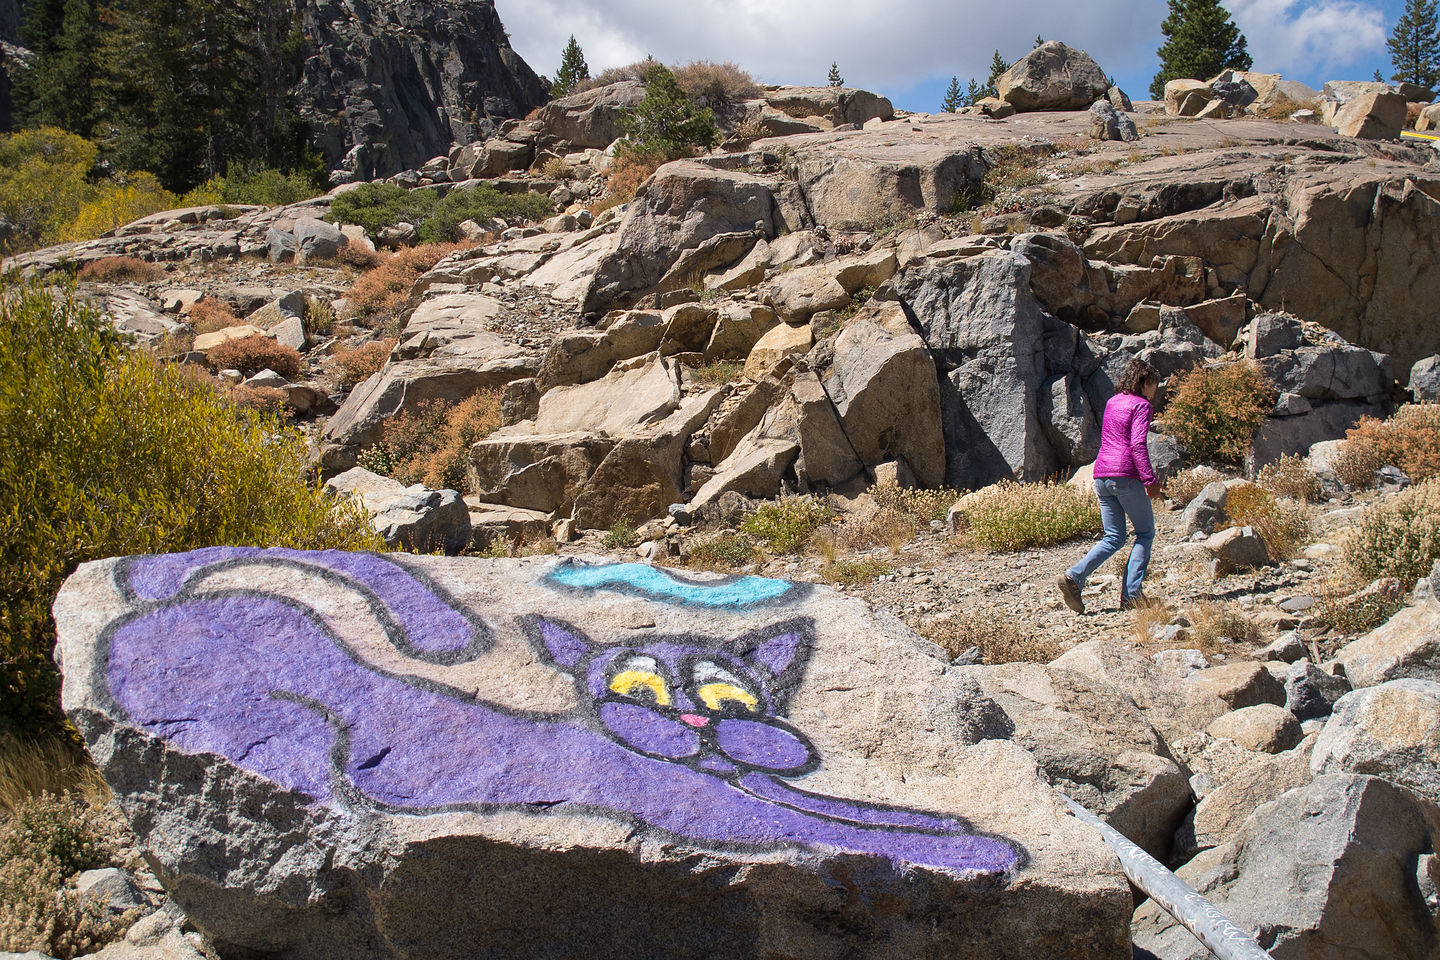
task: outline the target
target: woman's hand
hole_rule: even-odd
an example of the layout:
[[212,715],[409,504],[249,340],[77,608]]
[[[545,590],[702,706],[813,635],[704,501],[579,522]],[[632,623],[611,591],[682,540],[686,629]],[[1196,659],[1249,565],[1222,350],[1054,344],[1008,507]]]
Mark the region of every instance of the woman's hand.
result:
[[1147,484],[1145,488],[1148,496],[1153,499],[1164,499],[1166,496],[1166,491],[1163,483]]

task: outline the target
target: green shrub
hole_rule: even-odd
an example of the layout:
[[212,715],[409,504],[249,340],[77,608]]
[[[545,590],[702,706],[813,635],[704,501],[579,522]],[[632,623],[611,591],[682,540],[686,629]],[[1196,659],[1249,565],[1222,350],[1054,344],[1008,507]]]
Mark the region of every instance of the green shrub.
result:
[[1423,576],[1428,574],[1436,559],[1440,559],[1440,478],[1431,478],[1376,503],[1365,510],[1343,545],[1344,564],[1362,581],[1367,582],[1384,577],[1397,577],[1408,590]]
[[760,558],[753,543],[745,536],[732,532],[725,532],[709,538],[692,540],[687,546],[687,565],[701,569],[720,570],[732,570],[757,562]]
[[1159,422],[1186,450],[1193,460],[1237,463],[1244,460],[1251,447],[1254,435],[1273,408],[1274,388],[1261,370],[1252,363],[1235,363],[1213,368],[1198,367],[1175,377],[1170,387],[1170,397],[1165,411]]
[[639,157],[658,157],[665,161],[686,157],[713,146],[720,139],[713,113],[709,108],[697,108],[669,69],[659,64],[652,64],[646,75],[646,95],[634,109],[626,112],[621,121],[627,135],[621,146],[621,152]]
[[605,535],[602,542],[607,549],[623,549],[637,546],[639,541],[636,527],[629,520],[621,519],[614,523]]
[[58,239],[62,242],[72,242],[92,239],[105,235],[123,225],[158,212],[175,209],[179,203],[175,195],[164,189],[154,175],[143,170],[104,181],[87,189],[84,199],[69,222],[59,230]]
[[82,562],[111,556],[179,551],[214,545],[245,545],[384,549],[366,517],[357,508],[341,505],[308,480],[304,438],[272,421],[240,411],[210,388],[123,346],[104,319],[72,294],[0,281],[0,435],[6,455],[0,459],[0,672],[0,723],[32,732],[58,722],[57,672],[50,655],[56,641],[49,610],[60,584]]
[[814,532],[834,519],[834,510],[808,496],[799,496],[762,504],[740,524],[740,531],[753,539],[762,543],[771,551],[777,553],[793,553],[805,546]]
[[893,571],[891,565],[878,557],[866,556],[854,560],[841,559],[823,564],[819,573],[825,581],[839,585],[856,585],[872,581]]
[[1017,551],[1031,547],[1056,544],[1078,536],[1094,534],[1101,529],[1099,506],[1093,496],[1067,484],[1050,482],[1024,484],[1011,481],[1003,481],[973,494],[963,513],[968,538],[979,546],[994,551]]
[[230,340],[213,347],[207,354],[207,359],[214,370],[235,369],[246,375],[251,375],[265,369],[269,369],[291,381],[299,375],[303,361],[297,350],[262,334],[255,334]]
[[472,189],[450,191],[442,199],[434,189],[409,190],[390,184],[366,184],[334,198],[327,219],[336,223],[360,225],[373,235],[383,228],[403,222],[415,225],[421,243],[446,243],[459,241],[458,225],[465,220],[484,220],[494,218],[540,220],[554,214],[554,204],[547,197],[531,193],[515,195],[504,194],[484,183]]
[[88,177],[99,153],[96,144],[52,126],[0,136],[0,216],[14,224],[19,236],[12,252],[55,243],[63,227],[73,219],[85,197]]
[[180,206],[199,206],[221,204],[280,206],[302,202],[326,192],[298,171],[287,174],[272,168],[249,169],[233,167],[225,177],[213,177],[180,198]]

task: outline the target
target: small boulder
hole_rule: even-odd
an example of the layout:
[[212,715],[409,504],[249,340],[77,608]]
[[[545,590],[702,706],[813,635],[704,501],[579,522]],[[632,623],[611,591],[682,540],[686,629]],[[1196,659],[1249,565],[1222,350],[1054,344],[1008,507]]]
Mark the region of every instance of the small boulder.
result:
[[1099,99],[1090,108],[1091,120],[1090,135],[1092,139],[1130,142],[1138,139],[1138,132],[1133,121],[1125,114],[1118,111],[1108,99]]
[[1197,533],[1212,534],[1219,525],[1226,520],[1225,507],[1229,488],[1223,480],[1218,480],[1207,485],[1186,507],[1182,516],[1182,527],[1187,538]]
[[1192,689],[1202,691],[1221,699],[1234,710],[1261,704],[1282,704],[1284,700],[1284,686],[1262,664],[1251,661],[1217,666],[1189,675],[1183,683]]
[[1390,92],[1368,92],[1335,106],[1330,124],[1337,132],[1350,137],[1368,139],[1397,139],[1404,128],[1406,120],[1406,101],[1398,95]]
[[361,467],[355,467],[329,480],[325,488],[337,494],[347,494],[358,498],[365,510],[372,515],[375,529],[389,545],[420,552],[442,549],[449,554],[457,553],[470,544],[472,534],[469,511],[460,494],[453,490],[432,490],[419,484],[407,487],[392,479],[375,474]]
[[1165,111],[1167,116],[1197,116],[1214,98],[1214,92],[1207,83],[1192,79],[1176,79],[1166,82],[1164,90]]
[[757,380],[787,356],[807,353],[814,344],[812,329],[808,325],[792,326],[781,322],[770,329],[757,341],[747,357],[743,375]]
[[332,259],[348,244],[348,238],[337,225],[313,218],[302,218],[296,222],[293,231],[297,244],[296,263],[302,263]]
[[1275,800],[1288,791],[1305,785],[1311,780],[1310,762],[1314,739],[1313,735],[1292,749],[1258,759],[1239,770],[1229,779],[1205,795],[1196,806],[1190,829],[1192,850],[1213,848],[1234,836],[1249,817],[1261,805]]
[[1021,112],[1047,110],[1084,110],[1101,97],[1105,97],[1110,85],[1103,70],[1088,54],[1057,41],[1050,41],[1040,45],[1019,60],[994,81],[998,96]]
[[1222,571],[1245,570],[1267,565],[1272,562],[1265,541],[1252,526],[1227,528],[1212,535],[1204,542],[1204,546],[1219,563]]
[[1408,388],[1415,402],[1420,403],[1433,403],[1440,402],[1440,354],[1421,359],[1412,366],[1410,374]]
[[1233,711],[1216,719],[1205,729],[1211,736],[1227,738],[1249,750],[1265,753],[1278,753],[1291,748],[1300,741],[1302,734],[1299,721],[1285,708],[1277,705],[1265,703]]
[[1330,715],[1335,703],[1351,691],[1351,685],[1346,677],[1328,674],[1307,660],[1302,659],[1290,664],[1285,679],[1286,709],[1301,721],[1322,719]]
[[1406,787],[1433,803],[1440,803],[1440,683],[1425,680],[1403,679],[1351,692],[1340,699],[1316,742],[1311,767],[1316,776],[1341,773],[1373,775]]

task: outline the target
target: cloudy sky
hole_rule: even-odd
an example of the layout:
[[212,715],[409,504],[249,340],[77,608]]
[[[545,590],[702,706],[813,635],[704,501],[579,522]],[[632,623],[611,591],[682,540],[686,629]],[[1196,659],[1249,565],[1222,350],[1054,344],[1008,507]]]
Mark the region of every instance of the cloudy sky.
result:
[[[1031,49],[1037,34],[1083,48],[1136,99],[1143,97],[1158,66],[1159,25],[1168,10],[1165,0],[854,0],[844,6],[824,0],[496,0],[513,46],[539,74],[552,75],[571,33],[581,45],[592,73],[652,56],[668,63],[708,60],[736,62],[762,82],[822,85],[833,60],[849,85],[884,93],[900,108],[935,111],[951,76],[986,78],[993,50],[1012,61]],[[1404,0],[1222,0],[1246,36],[1257,71],[1278,72],[1318,88],[1327,79],[1369,79],[1376,68],[1391,73],[1384,41],[1404,8]]]

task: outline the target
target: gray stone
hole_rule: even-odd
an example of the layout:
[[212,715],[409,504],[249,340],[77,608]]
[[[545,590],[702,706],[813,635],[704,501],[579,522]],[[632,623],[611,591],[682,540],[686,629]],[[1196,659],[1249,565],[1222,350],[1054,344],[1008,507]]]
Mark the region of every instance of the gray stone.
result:
[[1347,773],[1377,776],[1406,787],[1433,803],[1440,802],[1440,684],[1427,680],[1401,679],[1353,691],[1338,700],[1315,745],[1311,770],[1317,775]]
[[298,247],[296,263],[305,263],[317,260],[332,260],[348,243],[348,238],[336,225],[312,218],[305,218],[296,222],[293,231]]
[[[1277,957],[1352,958],[1359,960],[1421,960],[1430,956],[1434,940],[1435,908],[1427,904],[1416,875],[1417,857],[1433,849],[1436,809],[1377,777],[1323,776],[1258,808],[1229,842],[1204,852],[1176,872],[1186,882],[1242,929],[1256,934],[1259,945]],[[1136,910],[1133,929],[1136,948],[1167,960],[1206,960],[1210,952],[1152,900]]]
[[1212,736],[1230,739],[1248,750],[1265,753],[1278,753],[1289,749],[1299,742],[1302,736],[1299,720],[1283,707],[1269,703],[1255,705],[1233,711],[1218,718],[1207,727],[1205,732]]
[[282,388],[289,386],[289,382],[281,375],[270,369],[265,369],[243,381],[242,386],[256,388]]
[[892,302],[865,308],[848,323],[835,341],[832,363],[821,371],[825,390],[833,402],[848,441],[866,467],[901,458],[923,487],[938,487],[946,478],[945,438],[941,430],[940,390],[934,363],[921,338],[911,331],[898,304]]
[[1229,779],[1206,794],[1197,805],[1189,829],[1188,854],[1217,846],[1235,836],[1257,808],[1278,798],[1288,791],[1304,786],[1311,780],[1310,759],[1315,737],[1311,736],[1292,749],[1270,756],[1262,757],[1242,768]]
[[1107,99],[1095,100],[1090,109],[1091,117],[1090,135],[1092,139],[1131,142],[1138,139],[1139,135],[1134,123],[1125,113],[1121,112]]
[[1306,657],[1308,652],[1305,644],[1298,631],[1290,630],[1283,633],[1274,641],[1256,653],[1258,659],[1274,662],[1294,663]]
[[267,332],[279,343],[297,350],[305,350],[309,345],[309,339],[306,333],[303,321],[299,316],[292,316],[271,327]]
[[266,241],[268,248],[268,256],[272,263],[288,263],[295,261],[299,248],[299,244],[294,234],[271,226],[266,235]]
[[[1042,943],[1059,960],[1124,956],[1131,899],[1117,862],[1100,838],[1064,813],[1030,755],[1017,744],[982,736],[995,721],[975,711],[976,692],[900,622],[826,587],[551,558],[487,560],[227,551],[84,565],[61,593],[57,610],[67,709],[137,832],[137,846],[221,956],[349,957],[631,955],[638,938],[667,958],[793,952],[819,957],[1016,956],[1016,945]],[[750,789],[685,762],[687,740],[717,765],[763,757],[767,773],[742,774]],[[835,876],[862,902],[891,904],[878,912],[836,897]],[[718,729],[716,746],[692,733],[701,719]],[[714,690],[679,681],[693,666]],[[575,681],[594,665],[597,686]]]
[[1409,377],[1408,388],[1415,403],[1433,403],[1440,402],[1440,355],[1420,359],[1413,365]]
[[82,871],[72,881],[83,902],[97,904],[106,911],[118,913],[148,905],[146,899],[131,877],[123,871],[112,867]]
[[1429,603],[1402,609],[1382,625],[1343,647],[1334,658],[1343,667],[1347,678],[1356,688],[1373,686],[1393,680],[1412,678],[1440,682],[1440,605]]
[[535,118],[536,129],[546,140],[567,143],[573,148],[605,148],[625,134],[622,119],[626,112],[636,107],[645,95],[645,84],[639,81],[627,80],[558,99],[543,106]]
[[1110,86],[1103,70],[1083,51],[1073,49],[1058,41],[1051,41],[1042,44],[1020,59],[994,81],[998,96],[1019,111],[1060,110],[1085,110],[1099,98],[1105,97]]
[[1185,685],[1196,691],[1202,691],[1220,699],[1229,705],[1232,710],[1263,704],[1282,705],[1285,699],[1283,684],[1262,665],[1253,661],[1219,665],[1190,675],[1185,678]]
[[1190,537],[1199,532],[1209,535],[1226,519],[1225,507],[1229,488],[1225,481],[1219,480],[1206,485],[1186,506],[1182,516],[1182,527],[1185,537]]
[[1211,535],[1204,543],[1205,548],[1215,557],[1224,571],[1243,570],[1272,564],[1265,541],[1251,526],[1228,528]]
[[1356,400],[1374,401],[1388,397],[1394,385],[1392,363],[1388,356],[1349,345],[1302,346],[1262,359],[1260,366],[1280,391],[1297,394],[1313,401]]
[[1351,691],[1351,685],[1346,677],[1328,674],[1307,660],[1300,660],[1290,664],[1285,678],[1286,708],[1300,721],[1322,719],[1330,715],[1336,702]]
[[457,553],[470,545],[472,537],[470,514],[460,494],[454,490],[433,490],[418,484],[407,487],[395,480],[375,474],[361,467],[355,467],[330,479],[325,486],[333,493],[354,496],[372,516],[375,529],[388,545],[425,553],[439,550],[449,554]]

